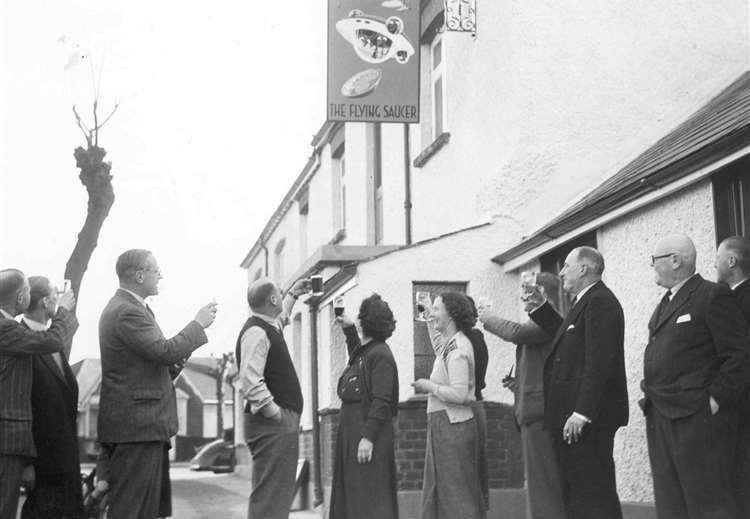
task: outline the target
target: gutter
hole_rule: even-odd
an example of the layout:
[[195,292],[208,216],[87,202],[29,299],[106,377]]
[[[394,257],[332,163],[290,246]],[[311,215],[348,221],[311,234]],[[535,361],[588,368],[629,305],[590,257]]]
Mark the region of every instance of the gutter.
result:
[[321,464],[322,458],[320,444],[320,425],[318,408],[319,402],[318,355],[317,325],[318,309],[318,303],[310,304],[311,364],[311,378],[312,394],[311,403],[312,409],[313,457],[314,498],[313,507],[319,506],[323,501],[323,493]]
[[405,199],[404,203],[405,217],[405,245],[412,245],[412,228],[411,211],[412,207],[411,194],[411,171],[410,148],[410,142],[409,127],[408,123],[404,123],[404,154],[405,188]]

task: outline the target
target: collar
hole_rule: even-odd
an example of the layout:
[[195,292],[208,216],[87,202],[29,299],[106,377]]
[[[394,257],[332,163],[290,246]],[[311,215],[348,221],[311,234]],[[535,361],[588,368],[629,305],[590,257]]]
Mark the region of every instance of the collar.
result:
[[276,328],[280,328],[280,322],[278,318],[272,318],[263,314],[257,313],[251,311],[251,316],[256,317],[269,324],[276,327]]
[[698,274],[694,274],[689,277],[683,280],[674,286],[670,289],[669,289],[671,292],[670,301],[673,300],[679,290],[691,279]]
[[1,315],[8,319],[14,319],[12,315],[11,315],[4,310],[2,309],[0,309],[0,315]]
[[576,302],[580,301],[584,294],[592,288],[599,281],[594,281],[596,282],[592,283],[585,287],[575,296]]
[[735,290],[746,281],[750,278],[745,278],[743,279],[737,283],[734,284],[730,286],[733,291]]
[[147,305],[145,299],[139,295],[125,288],[120,287],[120,289],[131,295],[145,308]]
[[47,331],[48,327],[47,323],[41,323],[29,318],[24,315],[21,320],[27,325],[30,330],[35,331]]

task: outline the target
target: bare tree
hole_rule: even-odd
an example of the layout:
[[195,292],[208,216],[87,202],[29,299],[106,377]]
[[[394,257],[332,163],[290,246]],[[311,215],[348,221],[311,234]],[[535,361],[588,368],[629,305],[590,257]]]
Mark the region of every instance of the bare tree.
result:
[[[105,162],[106,151],[98,145],[98,132],[109,120],[118,108],[118,104],[100,124],[98,116],[98,100],[93,102],[93,113],[94,123],[93,128],[89,129],[73,105],[73,111],[78,126],[86,138],[86,148],[78,147],[73,151],[77,166],[80,170],[79,179],[88,192],[87,215],[72,253],[66,265],[64,278],[70,280],[72,288],[79,300],[82,280],[98,242],[99,235],[104,221],[108,215],[115,199],[112,183],[111,162]],[[68,342],[63,352],[69,357],[72,342]]]

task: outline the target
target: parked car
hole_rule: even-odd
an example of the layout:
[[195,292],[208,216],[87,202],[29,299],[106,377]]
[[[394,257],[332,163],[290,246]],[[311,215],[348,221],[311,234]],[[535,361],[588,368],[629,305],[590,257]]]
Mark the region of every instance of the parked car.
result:
[[220,473],[233,472],[235,464],[235,453],[233,441],[222,439],[216,439],[206,444],[199,448],[196,454],[190,461],[190,469],[197,471],[212,471],[215,473]]

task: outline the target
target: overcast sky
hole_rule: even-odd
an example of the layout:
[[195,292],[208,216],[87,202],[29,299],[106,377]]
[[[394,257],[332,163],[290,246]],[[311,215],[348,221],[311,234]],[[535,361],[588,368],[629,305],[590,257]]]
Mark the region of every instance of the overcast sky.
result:
[[209,334],[210,344],[195,352],[199,356],[231,350],[245,315],[244,291],[247,274],[238,266],[310,154],[309,142],[325,117],[325,4],[323,0],[293,0],[282,2],[215,1],[198,3],[169,1],[104,2],[76,0],[0,0],[2,49],[0,127],[0,267],[19,267],[29,275],[42,274],[59,281],[85,216],[86,196],[72,155],[74,147],[85,144],[70,109],[74,103],[88,115],[98,85],[100,113],[106,113],[119,101],[119,110],[99,135],[111,161],[116,199],[83,282],[79,308],[80,325],[70,360],[99,356],[97,334],[98,316],[117,286],[114,265],[118,254],[131,247],[152,249],[164,274],[160,294],[151,302],[165,335],[174,334],[192,318],[200,305],[216,297],[220,312]]

